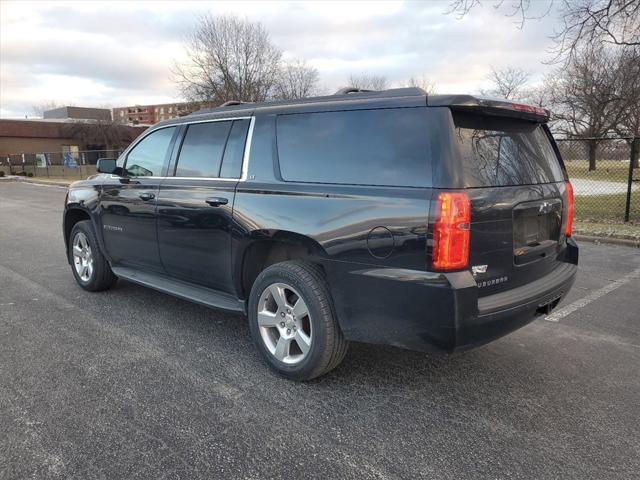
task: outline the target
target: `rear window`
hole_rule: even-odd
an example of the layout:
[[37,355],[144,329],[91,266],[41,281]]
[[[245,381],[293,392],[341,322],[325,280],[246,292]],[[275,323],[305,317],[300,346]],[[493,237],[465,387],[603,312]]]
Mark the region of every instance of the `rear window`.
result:
[[425,187],[431,184],[431,170],[428,157],[426,108],[383,109],[280,115],[277,120],[277,141],[279,162],[282,178],[287,181],[346,184]]
[[536,123],[515,119],[490,117],[474,114],[454,112],[455,134],[462,160],[466,186],[471,187],[526,185],[556,182],[564,180],[563,172],[551,143],[542,125]]

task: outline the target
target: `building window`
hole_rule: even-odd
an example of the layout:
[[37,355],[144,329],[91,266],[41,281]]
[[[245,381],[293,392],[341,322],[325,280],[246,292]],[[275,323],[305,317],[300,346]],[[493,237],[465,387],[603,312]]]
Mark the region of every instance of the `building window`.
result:
[[172,113],[173,111],[173,107],[169,106],[171,107],[168,107],[168,113]]
[[120,117],[124,117],[124,113],[125,113],[122,109],[120,112]]
[[163,114],[164,114],[164,107],[161,107],[160,109],[160,113]]

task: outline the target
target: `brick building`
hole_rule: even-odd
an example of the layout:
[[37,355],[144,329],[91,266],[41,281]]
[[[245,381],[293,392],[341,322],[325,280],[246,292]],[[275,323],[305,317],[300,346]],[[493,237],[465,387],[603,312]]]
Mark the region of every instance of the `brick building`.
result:
[[140,124],[151,125],[164,120],[183,116],[205,107],[207,105],[196,103],[182,102],[180,103],[161,104],[149,105],[138,105],[114,108],[112,112],[114,122],[125,124]]
[[[4,159],[11,155],[45,153],[53,153],[93,151],[124,148],[140,134],[144,131],[145,127],[119,126],[117,145],[106,145],[90,135],[90,128],[102,128],[99,123],[88,120],[82,122],[66,120],[50,119],[33,120],[13,119],[0,119],[0,159]],[[108,124],[103,128],[109,128]],[[100,138],[99,134],[94,136]]]

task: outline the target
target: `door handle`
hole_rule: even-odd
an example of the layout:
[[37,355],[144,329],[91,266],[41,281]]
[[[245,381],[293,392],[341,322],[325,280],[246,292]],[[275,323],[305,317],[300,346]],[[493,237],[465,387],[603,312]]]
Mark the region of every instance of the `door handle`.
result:
[[217,207],[218,206],[225,205],[228,203],[228,199],[223,197],[209,197],[204,201],[211,206]]
[[155,198],[155,194],[147,192],[142,192],[144,193],[139,194],[139,198],[145,201],[151,200]]

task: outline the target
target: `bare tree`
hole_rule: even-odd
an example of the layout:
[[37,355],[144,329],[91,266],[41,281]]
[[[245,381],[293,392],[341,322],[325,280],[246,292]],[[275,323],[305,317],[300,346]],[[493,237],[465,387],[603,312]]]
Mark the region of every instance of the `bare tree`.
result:
[[49,100],[32,106],[32,110],[35,116],[42,118],[45,111],[51,110],[57,108],[65,106],[53,100]]
[[522,101],[529,104],[545,108],[551,108],[553,95],[551,90],[552,78],[548,79],[546,78],[540,83],[526,88]]
[[491,95],[511,100],[523,100],[529,95],[526,90],[526,86],[530,78],[530,73],[521,69],[513,67],[509,67],[498,69],[492,67],[488,78],[492,83],[492,87],[487,93]]
[[427,77],[423,75],[419,76],[411,76],[406,84],[409,87],[415,87],[420,88],[428,94],[434,94],[436,91],[436,83],[431,80]]
[[555,37],[558,47],[557,53],[560,55],[566,52],[574,53],[581,44],[606,43],[624,46],[640,46],[640,2],[636,0],[565,0],[561,3],[560,12],[562,26]]
[[495,9],[503,11],[507,16],[518,18],[518,25],[521,29],[527,20],[538,19],[548,15],[555,9],[561,21],[561,26],[554,35],[556,60],[562,59],[566,61],[575,55],[582,46],[594,44],[607,43],[622,46],[640,46],[640,2],[636,0],[547,0],[543,2],[533,2],[529,0],[493,0],[485,2],[481,0],[452,0],[447,13],[453,13],[460,19],[477,7],[482,7],[484,3],[491,4]]
[[602,138],[615,130],[622,120],[628,101],[625,95],[623,81],[621,74],[624,67],[624,56],[619,52],[614,52],[601,46],[593,46],[576,54],[566,68],[558,69],[550,79],[550,89],[558,130],[570,137],[580,137],[587,138],[589,149],[589,170],[595,170],[597,148]]
[[388,79],[384,76],[363,73],[358,75],[351,74],[348,82],[350,87],[352,87],[367,90],[372,90],[377,91],[384,90],[388,88]]
[[501,0],[486,1],[480,0],[450,0],[449,7],[445,13],[456,15],[459,20],[468,14],[477,7],[482,8],[485,3],[490,3],[495,10],[503,10],[505,15],[509,17],[513,17],[517,19],[518,28],[522,28],[527,20],[538,19],[548,14],[553,6],[555,0],[548,0],[545,8],[542,14],[535,15],[530,12],[531,8],[530,0],[515,0],[508,2]]
[[132,130],[126,126],[112,121],[85,121],[79,120],[70,123],[64,126],[65,134],[70,138],[75,138],[79,140],[83,143],[97,146],[102,150],[123,148],[130,144],[135,138],[137,134],[132,132]]
[[283,99],[298,99],[313,96],[318,94],[319,73],[316,68],[308,65],[304,60],[298,59],[283,65],[277,82],[275,88],[275,97]]
[[262,101],[272,96],[280,71],[281,51],[271,43],[268,33],[261,23],[253,23],[234,16],[213,16],[206,14],[199,18],[197,28],[186,37],[187,64],[175,64],[173,72],[184,96],[191,101],[211,101],[219,103],[232,99],[251,102]]
[[[619,122],[615,127],[616,134],[627,138],[628,143],[632,142],[634,138],[640,138],[640,48],[630,48],[621,54],[620,61],[620,67],[618,70],[618,76],[623,104],[622,108],[623,113]],[[640,158],[636,158],[634,168],[640,168]]]

